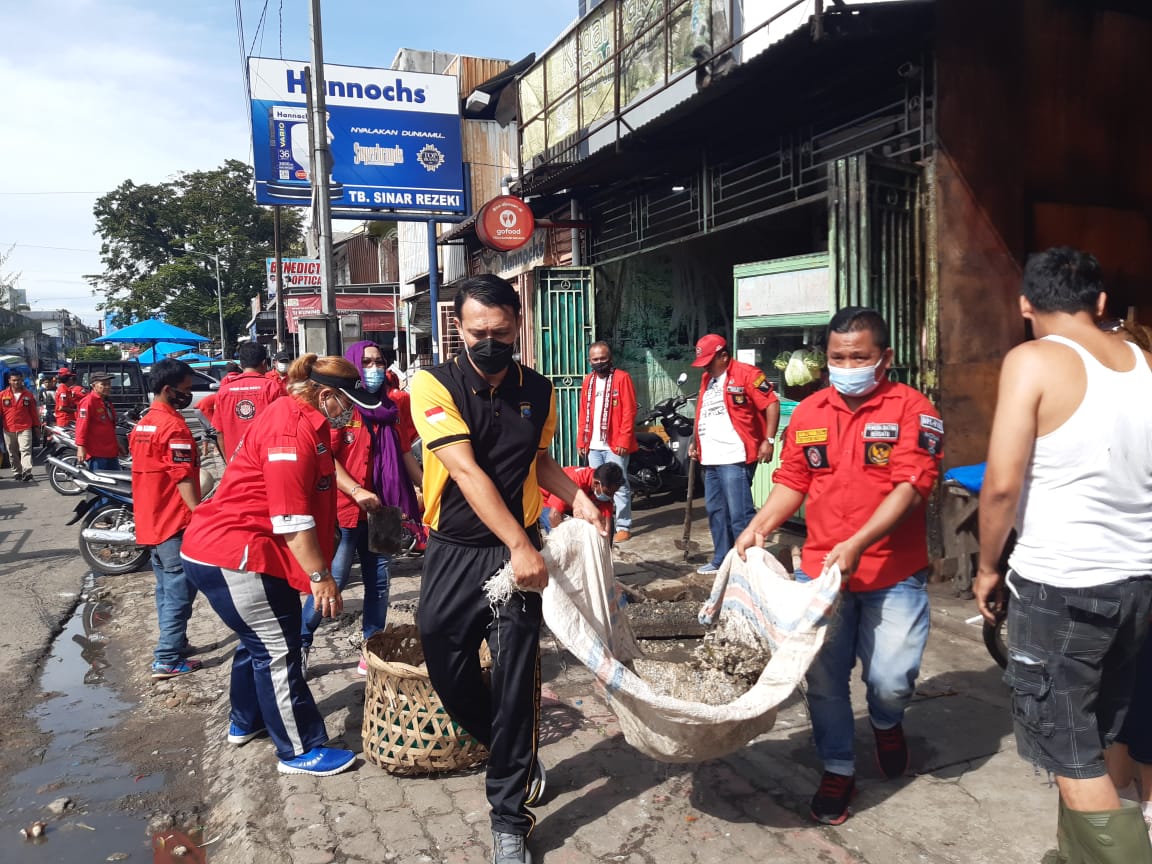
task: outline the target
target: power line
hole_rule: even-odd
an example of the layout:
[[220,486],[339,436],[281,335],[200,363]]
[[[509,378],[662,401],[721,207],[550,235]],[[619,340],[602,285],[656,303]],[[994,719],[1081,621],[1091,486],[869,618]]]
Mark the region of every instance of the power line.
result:
[[15,196],[40,196],[63,195],[100,195],[105,193],[98,191],[0,191],[0,195]]
[[101,250],[71,247],[64,247],[26,243],[21,241],[0,241],[0,246],[19,247],[60,251],[65,251],[91,253],[99,254]]
[[268,0],[265,0],[257,25],[248,54],[252,55],[255,49],[257,39],[260,38],[261,32],[263,30],[268,6]]

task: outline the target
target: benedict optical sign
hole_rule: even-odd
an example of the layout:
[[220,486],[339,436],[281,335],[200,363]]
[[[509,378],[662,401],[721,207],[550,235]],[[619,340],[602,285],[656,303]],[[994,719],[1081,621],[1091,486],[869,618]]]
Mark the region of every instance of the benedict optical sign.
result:
[[482,243],[490,248],[506,252],[521,248],[530,241],[535,230],[535,218],[530,208],[519,198],[512,196],[500,196],[491,200],[481,208],[476,221],[476,232]]

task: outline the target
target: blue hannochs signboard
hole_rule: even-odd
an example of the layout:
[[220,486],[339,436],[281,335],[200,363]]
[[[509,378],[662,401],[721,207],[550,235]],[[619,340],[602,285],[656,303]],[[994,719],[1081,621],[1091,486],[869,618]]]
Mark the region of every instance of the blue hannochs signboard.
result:
[[[460,213],[465,211],[458,84],[454,76],[325,64],[327,133],[333,161],[330,196],[333,207]],[[306,103],[307,63],[252,57],[248,58],[254,149],[254,169],[258,204],[309,206],[313,195],[309,174],[311,150]]]

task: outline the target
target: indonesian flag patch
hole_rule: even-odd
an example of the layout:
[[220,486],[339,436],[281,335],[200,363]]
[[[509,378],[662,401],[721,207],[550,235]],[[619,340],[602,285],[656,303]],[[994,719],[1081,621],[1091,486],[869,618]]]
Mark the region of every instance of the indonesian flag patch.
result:
[[441,422],[448,418],[444,408],[440,406],[435,406],[424,411],[427,422],[435,424]]
[[297,451],[295,447],[270,447],[267,452],[267,458],[269,462],[284,461],[297,461]]

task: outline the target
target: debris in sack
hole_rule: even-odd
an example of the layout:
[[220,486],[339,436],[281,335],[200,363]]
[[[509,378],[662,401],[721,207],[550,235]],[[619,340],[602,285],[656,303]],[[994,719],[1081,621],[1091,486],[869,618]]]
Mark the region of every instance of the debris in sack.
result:
[[659,693],[673,698],[716,706],[733,702],[753,687],[771,657],[765,649],[733,639],[722,632],[710,631],[703,638],[689,643],[681,642],[671,646],[648,642],[644,646],[646,656],[633,661],[633,671]]
[[39,821],[31,823],[28,827],[20,829],[21,835],[26,839],[31,840],[41,838],[44,834],[46,830],[46,823]]

